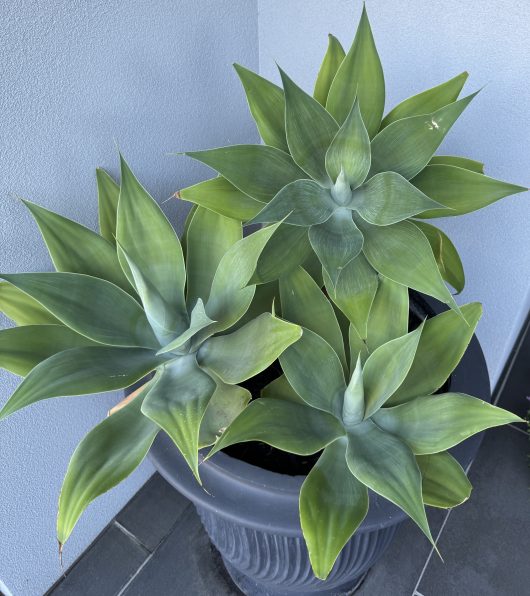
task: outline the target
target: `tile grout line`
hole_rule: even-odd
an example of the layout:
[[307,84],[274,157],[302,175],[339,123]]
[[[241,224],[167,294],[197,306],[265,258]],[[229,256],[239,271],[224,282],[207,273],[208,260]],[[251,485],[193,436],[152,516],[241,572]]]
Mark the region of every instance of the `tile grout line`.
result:
[[124,534],[129,538],[138,546],[139,546],[148,553],[151,553],[150,549],[146,545],[142,543],[140,539],[137,537],[130,531],[115,519],[114,518],[113,524]]
[[529,433],[525,430],[516,426],[513,424],[508,424],[507,426],[512,429],[517,431],[527,436],[529,436]]
[[122,596],[126,590],[141,572],[147,564],[153,557],[157,550],[151,552],[125,584],[123,586],[115,596]]

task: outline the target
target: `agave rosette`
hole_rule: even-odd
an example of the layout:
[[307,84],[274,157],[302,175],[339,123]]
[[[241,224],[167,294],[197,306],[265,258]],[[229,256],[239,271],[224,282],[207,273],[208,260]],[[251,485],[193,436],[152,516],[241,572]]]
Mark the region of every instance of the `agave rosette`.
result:
[[260,399],[254,401],[235,419],[212,449],[209,456],[230,444],[258,440],[291,453],[307,456],[323,451],[303,483],[299,502],[301,525],[315,575],[323,580],[328,576],[339,553],[362,522],[368,510],[370,490],[393,502],[409,515],[432,542],[424,505],[449,509],[463,502],[470,496],[471,486],[460,465],[447,450],[476,433],[488,428],[520,420],[517,416],[471,396],[449,392],[435,394],[445,383],[464,353],[482,313],[479,302],[461,306],[461,313],[449,310],[428,319],[410,332],[408,328],[409,309],[407,289],[383,277],[368,319],[367,342],[360,340],[354,326],[337,317],[332,306],[310,275],[300,267],[279,280],[283,314],[303,327],[303,337],[279,356],[284,374],[264,388]]
[[439,228],[414,218],[425,219],[458,215],[473,211],[525,188],[490,178],[483,173],[483,163],[457,156],[433,156],[439,145],[476,93],[457,99],[468,76],[465,72],[442,84],[403,101],[384,117],[385,87],[383,72],[365,9],[348,54],[333,35],[318,75],[313,98],[300,88],[280,69],[283,89],[243,67],[235,65],[264,145],[239,145],[186,153],[217,171],[220,176],[180,191],[179,197],[246,222],[268,224],[287,219],[276,233],[275,252],[265,252],[259,261],[271,260],[262,273],[258,262],[257,280],[264,283],[302,263],[315,252],[333,289],[344,274],[352,276],[368,262],[371,268],[392,280],[429,295],[457,309],[445,280],[459,292],[464,288],[464,274],[457,250]]
[[103,170],[98,172],[100,235],[70,220],[26,201],[46,243],[57,272],[1,274],[0,307],[18,326],[0,331],[0,366],[25,378],[0,412],[0,419],[39,401],[56,397],[99,393],[125,388],[146,377],[145,383],[81,441],[70,462],[59,500],[58,539],[63,544],[83,511],[92,500],[127,477],[142,462],[158,432],[163,429],[175,443],[199,481],[198,448],[213,444],[221,432],[249,402],[252,395],[238,384],[262,371],[301,335],[301,328],[262,310],[256,318],[249,311],[257,287],[249,283],[260,254],[276,227],[268,227],[243,239],[241,223],[201,208],[194,210],[188,221],[185,241],[186,257],[171,223],[121,159],[121,188]]

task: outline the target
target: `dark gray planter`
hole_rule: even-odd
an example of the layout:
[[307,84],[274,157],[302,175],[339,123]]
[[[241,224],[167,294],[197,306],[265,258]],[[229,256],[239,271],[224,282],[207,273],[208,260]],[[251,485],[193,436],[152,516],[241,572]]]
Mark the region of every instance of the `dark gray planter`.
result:
[[[167,435],[160,433],[150,453],[151,460],[160,472],[173,486],[194,503],[212,543],[219,551],[227,569],[235,583],[246,595],[323,595],[335,596],[351,593],[388,547],[398,526],[407,517],[399,508],[374,493],[370,493],[370,507],[367,517],[342,552],[327,580],[318,580],[312,573],[299,522],[298,497],[304,477],[276,474],[235,459],[221,452],[199,466],[204,488],[198,485],[178,451]],[[451,378],[451,390],[470,394],[490,401],[490,391],[486,365],[478,340],[473,338],[469,349]],[[483,438],[478,434],[451,451],[465,468],[473,459]],[[424,539],[418,529],[418,539]]]

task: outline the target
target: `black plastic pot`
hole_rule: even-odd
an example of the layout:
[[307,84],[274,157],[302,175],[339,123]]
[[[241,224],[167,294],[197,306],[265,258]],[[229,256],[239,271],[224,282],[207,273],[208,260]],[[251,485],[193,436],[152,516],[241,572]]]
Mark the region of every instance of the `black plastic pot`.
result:
[[[160,433],[150,452],[150,458],[161,474],[178,490],[193,502],[213,545],[219,550],[229,574],[241,590],[249,596],[339,595],[351,593],[388,547],[398,526],[407,516],[399,508],[374,493],[370,493],[370,507],[367,517],[343,550],[327,580],[318,580],[312,572],[299,521],[298,496],[304,477],[279,474],[251,465],[220,452],[200,466],[203,488],[198,485],[178,451],[167,435]],[[465,356],[451,378],[451,391],[467,393],[490,401],[489,381],[485,361],[478,340],[474,337]],[[473,459],[483,438],[478,434],[451,451],[465,468]],[[418,539],[425,539],[418,529]]]

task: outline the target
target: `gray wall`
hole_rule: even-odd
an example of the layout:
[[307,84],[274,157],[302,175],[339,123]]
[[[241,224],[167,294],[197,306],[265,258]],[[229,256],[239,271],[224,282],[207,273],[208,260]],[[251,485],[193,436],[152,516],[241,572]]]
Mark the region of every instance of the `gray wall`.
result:
[[[257,140],[238,81],[230,65],[236,60],[257,69],[257,5],[247,0],[146,1],[14,0],[2,3],[2,37],[0,41],[0,114],[2,134],[0,140],[0,272],[48,270],[51,266],[35,225],[15,196],[28,198],[94,228],[96,224],[95,166],[103,166],[116,173],[116,142],[148,189],[159,201],[168,198],[175,190],[206,177],[207,171],[183,157],[169,156],[169,152]],[[0,588],[19,596],[40,595],[60,574],[55,537],[55,519],[58,494],[70,454],[84,434],[103,417],[119,395],[111,395],[52,400],[34,406],[2,423],[0,430]],[[65,566],[69,565],[149,476],[153,468],[146,463],[130,479],[91,506],[65,547]],[[0,404],[6,401],[19,379],[0,371]],[[171,203],[164,206],[177,224],[185,211]]]
[[[465,89],[474,90],[486,85],[449,134],[439,152],[472,157],[484,161],[489,175],[523,185],[529,185],[528,166],[530,96],[527,89],[530,78],[530,57],[526,49],[530,35],[530,3],[519,0],[505,0],[499,3],[480,0],[408,0],[367,0],[366,5],[385,73],[387,89],[387,109],[409,96],[440,83],[465,70],[471,73]],[[504,200],[480,212],[453,219],[438,220],[457,246],[463,260],[467,278],[466,289],[458,299],[460,303],[475,300],[483,301],[485,313],[477,332],[486,353],[492,384],[497,380],[530,305],[530,204],[528,192]],[[259,0],[260,70],[264,77],[278,79],[274,60],[300,85],[310,92],[327,44],[327,33],[332,32],[349,48],[363,5],[359,0]]]

